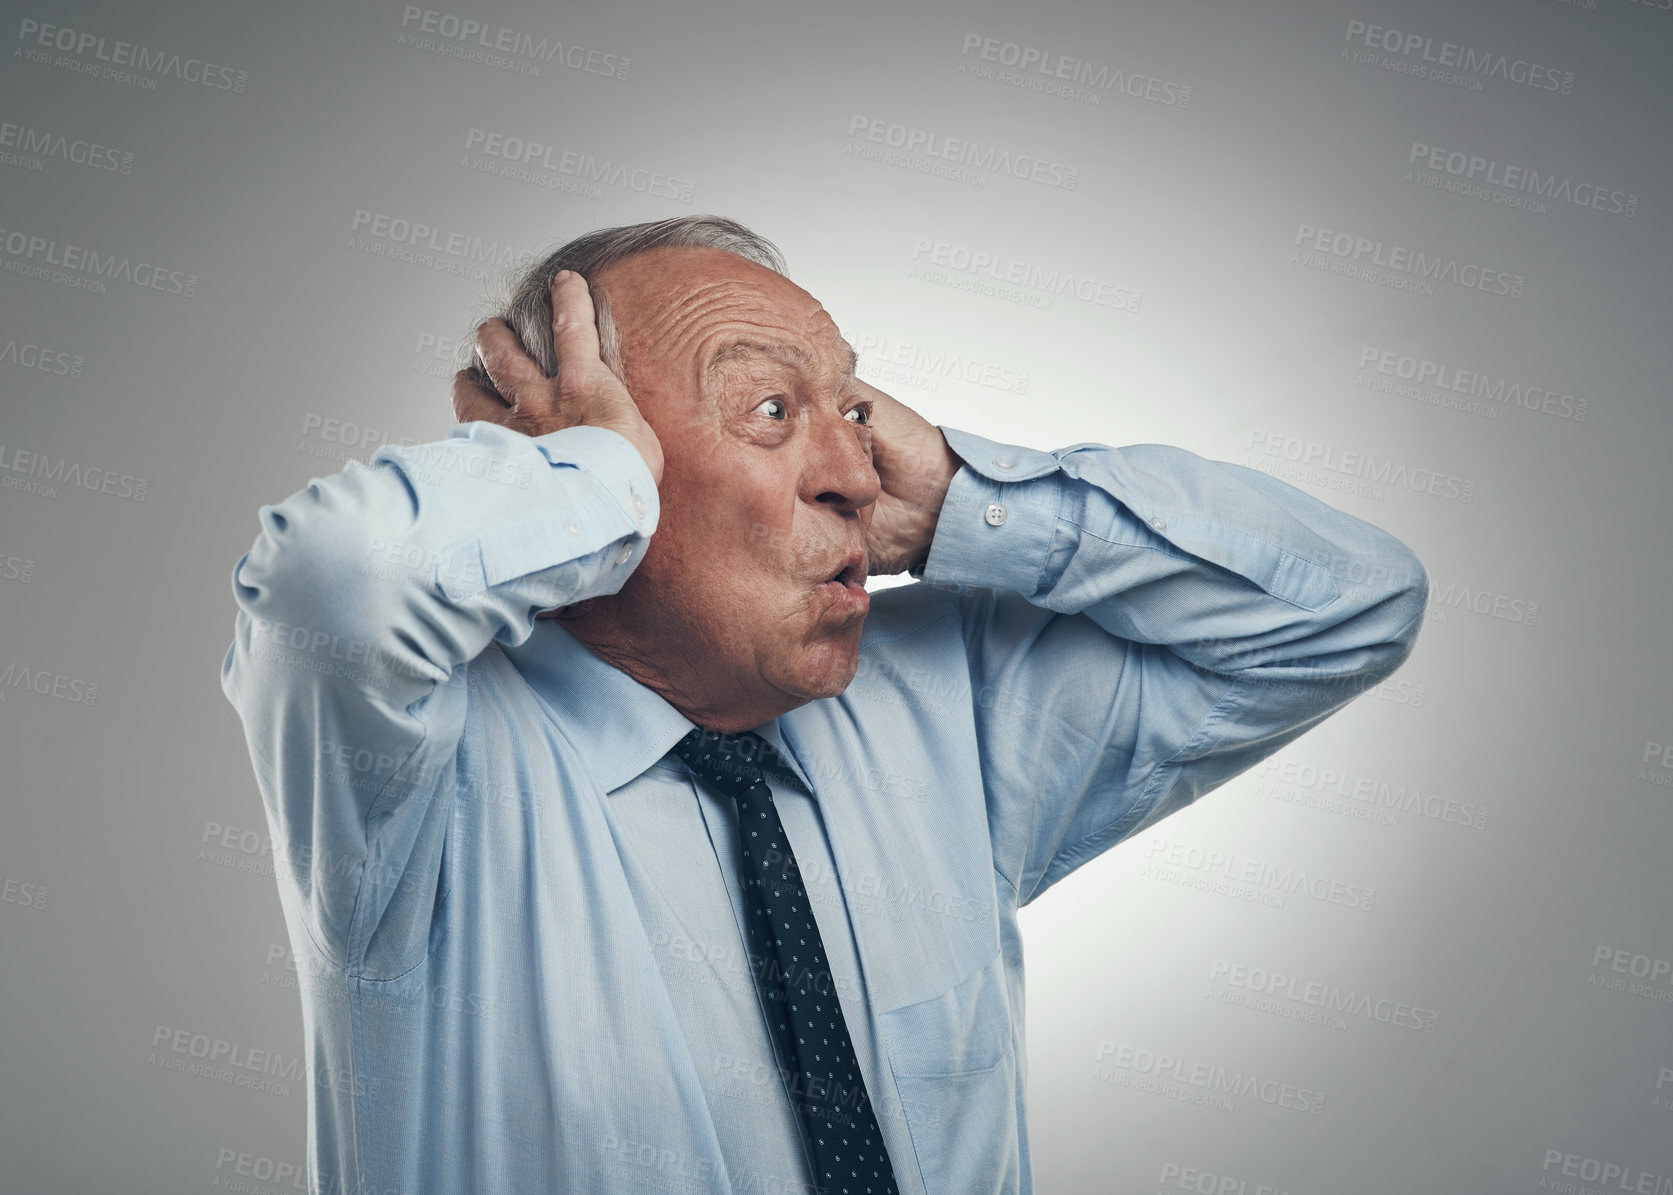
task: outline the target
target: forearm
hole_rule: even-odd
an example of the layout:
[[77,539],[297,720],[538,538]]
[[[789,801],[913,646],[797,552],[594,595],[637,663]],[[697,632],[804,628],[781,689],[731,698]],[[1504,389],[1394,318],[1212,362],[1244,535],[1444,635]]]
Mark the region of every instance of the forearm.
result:
[[1077,445],[1050,455],[943,428],[966,465],[950,487],[923,577],[933,583],[962,583],[1015,590],[1042,607],[1064,613],[1084,613],[1104,629],[1132,642],[1163,645],[1196,667],[1234,679],[1310,683],[1374,678],[1391,672],[1410,650],[1426,599],[1427,578],[1417,557],[1394,537],[1265,474],[1162,446]]
[[1170,448],[1079,445],[1050,454],[942,429],[964,462],[948,492],[922,579],[957,590],[973,689],[986,698],[975,707],[996,863],[1025,904],[1077,866],[1259,762],[1393,671],[1412,649],[1426,599],[1427,579],[1415,555],[1391,536],[1270,477]]

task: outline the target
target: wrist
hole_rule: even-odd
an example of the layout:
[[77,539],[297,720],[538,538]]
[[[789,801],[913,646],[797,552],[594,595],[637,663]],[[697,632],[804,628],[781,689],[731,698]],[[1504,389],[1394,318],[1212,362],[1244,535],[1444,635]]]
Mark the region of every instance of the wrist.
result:
[[664,454],[659,440],[647,423],[642,420],[636,425],[627,425],[617,422],[601,422],[595,425],[613,431],[627,439],[641,455],[655,483],[660,487],[665,465]]

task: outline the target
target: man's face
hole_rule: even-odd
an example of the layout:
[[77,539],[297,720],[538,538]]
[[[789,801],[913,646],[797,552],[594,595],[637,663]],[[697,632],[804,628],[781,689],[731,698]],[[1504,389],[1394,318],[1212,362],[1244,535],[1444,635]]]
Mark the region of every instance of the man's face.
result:
[[662,444],[665,457],[659,527],[620,596],[633,611],[627,625],[655,640],[634,643],[654,663],[676,654],[684,674],[735,692],[739,701],[788,695],[802,701],[837,695],[857,669],[857,647],[867,609],[864,545],[880,483],[872,465],[868,407],[853,381],[854,353],[819,303],[788,279],[733,254],[711,249],[671,248],[641,254],[603,270],[594,283],[605,291],[619,332],[628,389]]

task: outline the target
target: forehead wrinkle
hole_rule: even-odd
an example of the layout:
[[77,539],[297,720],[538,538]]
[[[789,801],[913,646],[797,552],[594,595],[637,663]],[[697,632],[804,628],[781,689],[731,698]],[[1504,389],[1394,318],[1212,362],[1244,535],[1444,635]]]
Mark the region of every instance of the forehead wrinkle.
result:
[[[665,293],[653,313],[639,328],[635,337],[648,359],[687,357],[700,388],[709,389],[722,366],[748,356],[764,357],[786,365],[798,366],[812,376],[826,373],[817,356],[798,341],[815,342],[819,333],[801,335],[775,322],[762,323],[762,289],[752,281],[734,278],[706,278],[688,288]],[[835,339],[847,359],[837,389],[848,389],[856,376],[858,359],[853,347],[839,336]],[[813,300],[811,310],[791,314],[791,324],[807,320],[833,325],[821,304]],[[722,342],[705,364],[705,347],[716,340]]]
[[809,372],[814,372],[813,363],[806,352],[798,346],[788,343],[738,339],[722,346],[712,356],[705,370],[705,376],[711,379],[729,363],[740,358],[764,356],[782,363],[798,366]]
[[669,305],[650,314],[638,330],[638,337],[642,342],[647,356],[654,359],[667,359],[676,355],[683,340],[688,339],[691,333],[690,309],[693,305],[690,296],[679,296]]
[[636,329],[634,339],[639,341],[648,357],[666,359],[677,357],[691,340],[702,335],[705,315],[718,314],[724,320],[726,307],[734,305],[726,301],[741,292],[747,295],[754,292],[732,279],[705,280],[690,288],[659,296],[663,301],[654,304]]
[[[829,372],[821,368],[814,356],[797,344],[785,341],[760,341],[744,337],[724,344],[713,353],[707,365],[700,373],[706,387],[712,389],[718,386],[720,376],[730,364],[743,360],[765,358],[783,365],[801,369],[807,376],[816,378]],[[855,350],[843,341],[848,361],[845,373],[838,379],[835,389],[839,392],[849,389],[856,377],[858,360]]]

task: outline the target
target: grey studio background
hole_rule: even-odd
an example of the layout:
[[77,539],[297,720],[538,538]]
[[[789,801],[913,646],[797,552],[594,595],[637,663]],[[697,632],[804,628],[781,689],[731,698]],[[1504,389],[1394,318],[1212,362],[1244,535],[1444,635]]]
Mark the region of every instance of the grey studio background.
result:
[[218,671],[232,632],[231,568],[257,534],[256,511],[388,443],[441,438],[454,350],[516,263],[586,229],[695,211],[730,214],[772,238],[862,355],[862,375],[939,422],[1030,447],[1165,442],[1270,471],[1403,537],[1430,567],[1432,606],[1417,651],[1402,671],[1265,764],[1082,869],[1026,910],[1031,1141],[1040,1191],[1277,1193],[1673,1191],[1673,644],[1668,632],[1673,230],[1673,0],[1340,2],[757,7],[228,3],[6,3],[0,30],[0,751],[0,1187],[11,1193],[302,1190],[306,1094],[300,1011],[259,795]]

